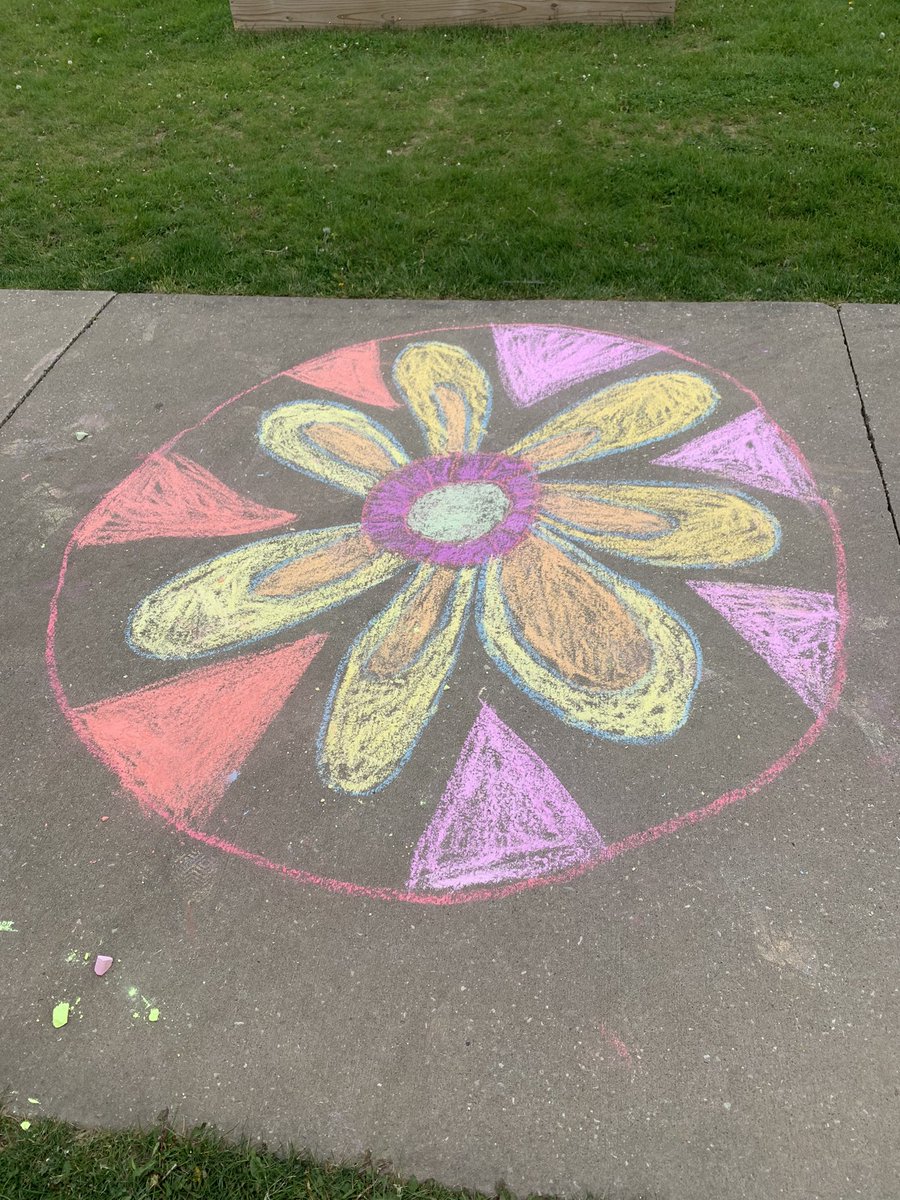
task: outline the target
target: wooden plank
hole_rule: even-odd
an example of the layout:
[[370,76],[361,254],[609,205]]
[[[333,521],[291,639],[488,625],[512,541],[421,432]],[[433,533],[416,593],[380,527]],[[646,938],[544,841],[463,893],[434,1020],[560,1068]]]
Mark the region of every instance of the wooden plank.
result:
[[341,27],[346,28],[441,26],[480,24],[499,26],[577,23],[607,24],[616,23],[652,23],[673,17],[676,0],[392,0],[267,0],[230,0],[235,28],[250,30]]

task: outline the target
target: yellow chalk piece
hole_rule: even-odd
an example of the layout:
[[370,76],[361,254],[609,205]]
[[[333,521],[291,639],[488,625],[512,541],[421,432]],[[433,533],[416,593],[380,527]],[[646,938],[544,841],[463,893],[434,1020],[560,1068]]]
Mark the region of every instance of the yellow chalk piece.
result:
[[[597,549],[664,566],[700,568],[725,567],[752,563],[768,558],[778,546],[781,528],[773,514],[761,504],[723,489],[654,485],[561,483],[543,486],[541,498],[542,513],[551,519],[561,533]],[[655,527],[622,528],[622,514],[630,514],[637,521],[656,521]],[[609,525],[618,518],[619,528]]]
[[487,376],[478,363],[461,347],[439,342],[411,344],[398,357],[394,366],[394,378],[408,406],[422,426],[428,448],[433,455],[476,450],[480,444],[491,405],[491,387]]
[[[357,524],[265,539],[215,557],[174,578],[144,599],[134,612],[129,627],[129,642],[140,652],[162,659],[185,659],[251,642],[289,627],[330,608],[391,577],[407,560],[372,547],[361,557],[347,553],[351,545],[357,548],[363,536]],[[294,572],[295,592],[284,591],[288,567]],[[314,559],[305,575],[303,562]]]
[[31,1121],[25,1119],[20,1122],[20,1127],[22,1130],[27,1132],[31,1127]]
[[52,1021],[53,1027],[58,1029],[63,1027],[68,1023],[71,1007],[69,1002],[62,1001],[56,1004],[53,1009],[52,1014]]
[[259,436],[262,446],[275,458],[322,481],[360,496],[364,495],[386,474],[406,464],[409,456],[385,428],[364,413],[336,403],[301,401],[283,405],[264,414],[260,423]]
[[647,375],[609,387],[559,413],[510,448],[508,454],[527,460],[540,472],[595,459],[611,453],[648,444],[687,429],[712,411],[718,401],[718,393],[707,380],[689,372],[667,372]]
[[160,1011],[157,1007],[152,1007],[149,1011],[147,1018],[148,1022],[154,1023],[158,1021],[160,1016]]
[[[699,653],[688,628],[649,594],[602,567],[573,546],[547,532],[539,539],[548,545],[541,569],[533,567],[534,547],[526,542],[505,559],[492,560],[487,564],[479,622],[486,650],[527,692],[570,724],[616,741],[651,742],[673,734],[686,719],[699,673]],[[567,620],[552,622],[543,618],[557,611],[561,585],[575,597],[567,610]],[[522,566],[527,567],[530,592],[528,604],[520,604]],[[572,569],[582,576],[577,582],[559,563],[560,552],[572,559]],[[592,612],[615,621],[612,632],[601,629]],[[520,550],[530,558],[517,563]],[[585,602],[592,588],[596,602]]]
[[[476,573],[473,569],[453,570],[423,564],[410,582],[363,632],[351,648],[343,674],[325,718],[319,752],[320,770],[331,787],[356,795],[374,792],[390,781],[406,761],[433,712],[455,659],[474,589]],[[434,602],[440,588],[445,590],[440,605]]]

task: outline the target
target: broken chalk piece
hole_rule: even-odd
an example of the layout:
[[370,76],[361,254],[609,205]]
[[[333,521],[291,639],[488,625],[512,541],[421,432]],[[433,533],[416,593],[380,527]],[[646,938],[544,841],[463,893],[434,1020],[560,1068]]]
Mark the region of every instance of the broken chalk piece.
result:
[[56,1004],[53,1009],[52,1016],[52,1021],[53,1027],[59,1029],[66,1025],[69,1019],[70,1007],[69,1002],[62,1001]]
[[40,1105],[40,1099],[33,1097],[28,1097],[27,1099],[29,1104],[34,1105]]
[[103,976],[110,968],[114,961],[112,957],[107,955],[98,954],[94,966],[94,973],[98,976]]
[[27,1132],[31,1126],[31,1122],[26,1119],[20,1122],[20,1127],[22,1130]]
[[80,430],[75,432],[74,436],[76,440],[80,442],[90,437],[92,435],[85,431]]
[[149,1022],[155,1022],[159,1021],[160,1011],[158,1008],[154,1007],[150,1009],[147,1018]]

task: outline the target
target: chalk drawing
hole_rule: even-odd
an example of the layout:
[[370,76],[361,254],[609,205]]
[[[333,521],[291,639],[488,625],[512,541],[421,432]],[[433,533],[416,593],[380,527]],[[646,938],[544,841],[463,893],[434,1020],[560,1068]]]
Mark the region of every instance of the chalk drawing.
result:
[[816,497],[816,486],[807,468],[784,435],[764,414],[756,409],[687,443],[683,446],[654,460],[655,465],[663,465],[721,474],[741,483],[791,497],[810,499]]
[[527,464],[504,455],[473,453],[421,459],[398,471],[374,487],[366,499],[362,514],[362,528],[371,541],[411,560],[426,560],[445,567],[476,567],[492,557],[505,555],[517,546],[534,523],[540,488],[535,474]]
[[744,566],[765,560],[778,550],[780,543],[780,525],[774,515],[758,501],[731,491],[682,484],[675,486],[648,484],[545,484],[542,495],[542,513],[563,534],[591,549],[661,566],[701,568]]
[[645,343],[585,330],[512,325],[494,327],[492,331],[496,347],[500,378],[513,403],[521,407],[531,406],[558,391],[592,377],[615,370],[656,354],[661,348]]
[[14,920],[0,920],[0,932],[6,932],[15,933],[20,932],[16,929]]
[[282,526],[296,519],[293,513],[266,508],[229,488],[203,467],[178,454],[152,456],[106,497],[76,529],[75,538],[80,545],[107,545],[157,537],[205,537],[252,533]]
[[163,808],[178,818],[204,819],[226,792],[232,772],[243,764],[323,644],[324,636],[311,636],[292,645],[188,672],[168,681],[73,710],[73,718],[97,754],[118,777],[124,786],[141,800]]
[[674,371],[647,375],[609,387],[553,417],[510,448],[509,455],[527,460],[539,473],[592,461],[608,455],[654,443],[689,429],[712,412],[718,402],[718,394],[710,382],[694,374]]
[[485,647],[498,666],[537,702],[563,720],[590,733],[635,744],[653,742],[673,735],[687,718],[700,673],[700,649],[692,630],[677,616],[648,593],[597,564],[585,554],[550,533],[530,538],[515,555],[490,561],[482,577],[477,619]]
[[338,394],[346,398],[385,408],[398,408],[399,404],[386,388],[381,371],[379,342],[372,341],[327,354],[290,369],[284,373],[288,377]]
[[264,415],[259,428],[259,440],[265,450],[277,460],[324,482],[364,497],[377,481],[408,462],[407,455],[383,426],[363,413],[342,405],[314,402],[299,402],[281,406]]
[[840,616],[835,595],[790,588],[768,588],[745,584],[722,584],[688,581],[689,585],[722,615],[783,680],[816,712],[823,707],[830,693],[834,678],[835,646],[840,626]]
[[390,783],[409,758],[427,722],[434,713],[443,686],[454,666],[477,578],[473,569],[454,572],[424,563],[407,586],[352,644],[327,705],[319,739],[319,768],[324,779],[331,787],[360,795],[377,791]]
[[438,342],[428,342],[409,346],[398,356],[393,369],[394,379],[408,407],[417,420],[430,453],[434,455],[477,451],[484,434],[492,403],[492,388],[486,373],[472,357],[459,347]]
[[462,747],[459,759],[433,817],[414,852],[408,885],[412,889],[457,889],[477,884],[536,877],[587,861],[602,851],[605,843],[580,807],[535,752],[485,705]]
[[628,1066],[633,1072],[637,1070],[637,1065],[633,1054],[625,1042],[612,1030],[608,1028],[604,1022],[599,1023],[599,1033],[604,1042],[610,1046],[614,1052],[618,1063]]
[[[500,896],[582,871],[708,817],[765,786],[818,737],[840,694],[848,608],[840,532],[799,451],[736,379],[639,337],[564,327],[507,324],[392,336],[317,355],[233,398],[159,449],[83,518],[65,552],[48,628],[48,665],[55,692],[76,734],[140,803],[198,842],[335,892],[442,905]],[[665,747],[689,724],[702,675],[698,597],[710,605],[817,715],[809,729],[757,777],[700,806],[611,839],[599,834],[616,799],[601,771],[589,793],[573,786],[580,755],[603,743],[641,768],[641,746]],[[136,662],[172,664],[169,678],[75,707],[68,701],[56,655],[56,633],[70,559],[130,542],[217,537],[215,553],[146,592],[122,623]],[[300,829],[306,794],[341,805],[386,795],[386,818],[395,823],[405,794],[409,817],[394,845],[418,843],[397,884],[365,883],[304,869],[240,844],[236,821],[258,810],[253,763],[268,760],[269,726],[281,713],[280,728],[304,730],[296,762]],[[261,450],[286,469],[276,509],[233,489],[183,451],[202,454],[206,427],[221,411],[278,380],[281,390],[247,434],[246,453]],[[782,526],[800,511],[820,520],[836,564],[821,593],[794,588],[781,551]],[[584,745],[557,777],[522,737],[498,717],[493,697],[510,688],[540,721],[556,720]],[[488,694],[461,745],[442,747],[449,767],[436,766],[425,732],[443,706],[470,702],[486,680]],[[714,420],[723,422],[655,460],[670,478],[645,478],[648,448]],[[504,439],[502,424],[537,404],[548,409],[529,431]],[[683,571],[736,572],[753,567],[753,581],[685,580]],[[334,616],[341,606],[352,613],[392,579],[396,591],[375,600],[360,624]],[[307,529],[326,508],[330,488],[346,523]],[[303,528],[233,545],[226,540],[289,525]],[[323,677],[318,663],[327,635],[339,649]],[[696,478],[712,472],[743,486],[747,493]],[[285,381],[309,390],[285,403]],[[281,639],[271,651],[245,649],[269,638]],[[295,628],[313,620],[316,627],[298,640]],[[414,777],[403,768],[426,752]],[[236,816],[229,797],[244,789]],[[380,408],[378,421],[358,405]]]
[[221,650],[244,646],[291,627],[395,575],[405,562],[395,554],[373,550],[356,525],[279,536],[230,551],[172,579],[141,602],[130,617],[127,632],[128,643],[138,652],[156,658],[173,660],[198,658]]

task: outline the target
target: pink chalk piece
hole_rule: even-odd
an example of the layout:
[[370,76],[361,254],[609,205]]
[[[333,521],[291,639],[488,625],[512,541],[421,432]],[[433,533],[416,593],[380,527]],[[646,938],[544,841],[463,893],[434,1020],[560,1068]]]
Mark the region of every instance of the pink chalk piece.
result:
[[371,341],[330,353],[288,369],[283,373],[294,379],[357,401],[386,408],[398,408],[399,404],[387,389],[382,375],[379,344]]
[[202,820],[210,815],[324,643],[325,636],[315,635],[270,651],[245,655],[223,664],[197,669],[140,690],[72,710],[72,720],[97,754],[137,798],[180,819]]
[[658,353],[662,347],[627,340],[618,336],[562,327],[501,325],[492,327],[501,380],[513,403],[520,407],[528,407],[567,387],[594,376],[613,371]]
[[282,526],[296,519],[295,514],[262,506],[233,490],[196,462],[177,454],[154,454],[110,492],[84,519],[73,534],[79,545],[106,545],[159,537],[206,537],[253,533]]
[[106,955],[97,955],[94,967],[94,973],[98,976],[102,976],[106,974],[113,964],[113,957]]
[[816,486],[804,464],[774,424],[761,411],[753,410],[730,422],[688,442],[677,449],[653,460],[655,465],[671,466],[722,475],[740,483],[794,498],[812,499],[817,497]]
[[746,584],[727,584],[687,581],[689,586],[727,620],[740,635],[813,711],[820,712],[829,697],[835,675],[837,642],[841,619],[835,595],[784,587],[762,587]]
[[585,862],[603,850],[605,844],[591,822],[542,759],[485,705],[470,731],[438,807],[413,856],[408,889],[460,889],[471,885],[532,878]]

